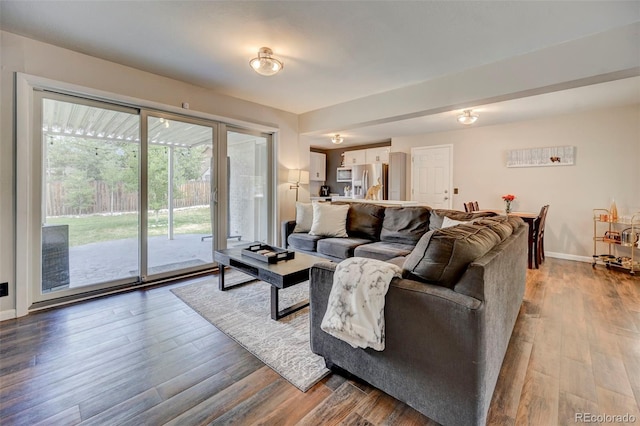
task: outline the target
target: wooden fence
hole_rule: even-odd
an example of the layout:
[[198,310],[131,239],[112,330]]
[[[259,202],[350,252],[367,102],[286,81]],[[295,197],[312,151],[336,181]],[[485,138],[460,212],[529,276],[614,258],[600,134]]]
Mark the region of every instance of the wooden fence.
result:
[[[92,189],[92,203],[86,208],[80,211],[65,201],[65,188],[63,182],[47,182],[46,201],[46,216],[56,216],[86,214],[100,214],[111,213],[134,212],[138,210],[138,192],[129,192],[121,182],[112,189],[104,182],[98,180],[88,184]],[[180,208],[210,204],[210,183],[206,181],[192,181],[179,186],[174,195],[174,208]]]

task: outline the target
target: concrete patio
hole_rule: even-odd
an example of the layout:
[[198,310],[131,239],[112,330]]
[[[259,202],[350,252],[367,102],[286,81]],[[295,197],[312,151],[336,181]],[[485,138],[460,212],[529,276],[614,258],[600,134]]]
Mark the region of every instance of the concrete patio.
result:
[[[69,263],[70,287],[74,288],[127,278],[139,275],[138,266],[138,240],[132,238],[111,241],[92,243],[69,248]],[[213,252],[211,235],[201,234],[183,234],[174,236],[173,241],[164,236],[150,237],[148,241],[149,253],[149,275],[159,273],[207,264],[213,262]],[[247,244],[253,241],[240,241],[236,238],[228,240],[228,247]]]

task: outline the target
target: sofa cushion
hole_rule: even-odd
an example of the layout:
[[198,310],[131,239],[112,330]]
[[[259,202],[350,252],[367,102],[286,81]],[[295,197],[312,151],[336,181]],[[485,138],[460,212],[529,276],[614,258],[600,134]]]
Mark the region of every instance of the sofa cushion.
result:
[[354,255],[358,257],[363,257],[386,261],[399,256],[406,256],[414,249],[415,245],[410,245],[398,243],[378,242],[361,245],[355,248]]
[[422,281],[432,284],[453,288],[455,284],[471,262],[485,254],[501,241],[498,234],[486,226],[474,224],[464,224],[453,227],[427,232],[420,240],[413,251],[407,256],[403,269],[403,277]]
[[305,251],[316,251],[317,246],[317,242],[325,237],[311,235],[307,233],[293,233],[288,236],[287,241],[288,245],[293,249]]
[[347,237],[348,235],[346,231],[346,220],[349,209],[349,205],[338,205],[326,203],[313,203],[313,221],[309,234],[318,236],[337,237]]
[[380,235],[380,240],[385,242],[411,245],[415,245],[428,229],[429,225],[429,213],[430,209],[426,207],[386,207],[382,228]]
[[524,220],[522,218],[515,216],[508,216],[508,222],[512,227],[514,232],[521,226],[524,224]]
[[386,260],[386,262],[391,263],[401,268],[402,268],[406,259],[406,257],[404,256],[400,256],[390,259]]
[[362,238],[379,241],[385,211],[385,207],[379,205],[363,203],[351,203],[347,217],[347,232],[350,237]]
[[360,245],[372,242],[371,240],[359,238],[347,237],[349,238],[324,238],[317,242],[317,252],[329,256],[337,258],[344,259],[354,256],[354,249]]
[[501,241],[503,241],[512,234],[514,229],[512,225],[511,225],[507,216],[496,216],[496,217],[477,219],[474,222],[474,224],[486,226],[490,228],[500,236]]
[[496,216],[496,214],[492,212],[464,212],[455,210],[443,209],[434,209],[430,211],[429,226],[429,231],[441,229],[444,217],[448,217],[451,219],[459,221],[470,221],[482,217],[489,217]]
[[293,232],[310,232],[313,221],[313,208],[311,203],[306,203],[296,202],[296,224]]

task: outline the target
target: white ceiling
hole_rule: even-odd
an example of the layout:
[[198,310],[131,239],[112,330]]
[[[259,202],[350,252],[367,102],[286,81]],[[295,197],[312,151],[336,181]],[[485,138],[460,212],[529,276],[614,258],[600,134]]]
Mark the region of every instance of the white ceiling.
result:
[[[470,127],[457,123],[457,117],[462,111],[456,110],[414,118],[342,131],[341,135],[346,141],[338,146],[341,148],[384,141],[392,137],[397,137],[470,128],[502,124],[570,113],[577,113],[590,110],[622,106],[636,105],[640,103],[640,76],[613,81],[495,103],[474,107],[473,112],[479,116],[478,121]],[[313,134],[310,139],[312,146],[324,149],[333,149],[338,147],[330,142],[330,134]]]
[[[212,89],[218,92],[298,114],[328,107],[370,95],[385,92],[564,43],[640,21],[640,3],[636,1],[300,1],[22,1],[0,0],[0,26],[5,30],[108,60]],[[269,46],[284,63],[284,71],[273,77],[259,76],[250,69],[248,62],[262,46]],[[405,121],[398,131],[431,131],[450,118],[451,112]],[[365,129],[353,129],[355,143],[385,139],[394,131],[392,123]],[[518,102],[519,111],[509,107],[512,113],[506,120],[522,118],[531,104]],[[318,136],[313,145],[322,146],[325,142]],[[556,102],[543,97],[542,101],[556,107]],[[569,105],[576,102],[566,98]]]

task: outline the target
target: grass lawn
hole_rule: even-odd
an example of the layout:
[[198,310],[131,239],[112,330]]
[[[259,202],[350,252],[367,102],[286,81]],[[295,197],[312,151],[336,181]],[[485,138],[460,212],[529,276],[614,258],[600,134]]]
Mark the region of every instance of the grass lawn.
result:
[[[97,242],[131,238],[138,238],[138,214],[121,214],[112,216],[104,215],[88,215],[72,217],[55,217],[47,218],[47,224],[69,224],[69,232],[70,246],[77,246]],[[211,234],[211,223],[210,211],[208,207],[178,210],[174,211],[174,234]],[[157,217],[152,211],[149,215],[148,230],[148,236],[159,236],[168,234],[168,212],[161,212]]]

